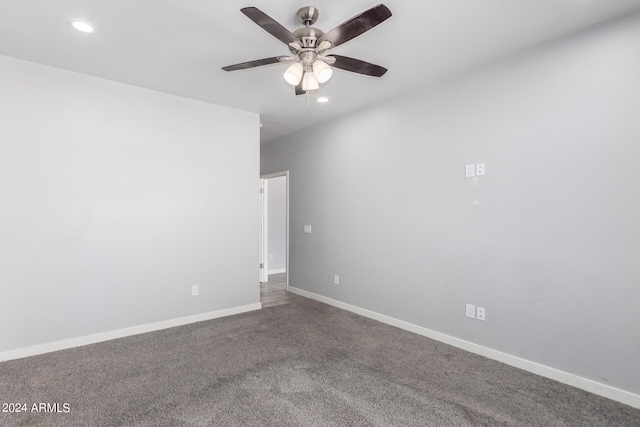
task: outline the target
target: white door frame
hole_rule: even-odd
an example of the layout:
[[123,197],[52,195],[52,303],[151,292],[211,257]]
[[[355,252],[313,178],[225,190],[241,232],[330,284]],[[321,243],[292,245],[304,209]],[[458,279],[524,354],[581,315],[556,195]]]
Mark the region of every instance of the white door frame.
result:
[[261,176],[261,188],[266,188],[262,194],[263,198],[261,221],[265,224],[261,227],[261,239],[262,243],[261,254],[261,263],[265,266],[261,270],[261,282],[263,277],[268,278],[268,272],[267,268],[268,264],[268,229],[265,223],[267,219],[268,185],[264,185],[269,178],[285,177],[286,206],[285,209],[286,222],[285,231],[286,258],[285,262],[286,274],[286,286],[289,287],[289,170],[267,174]]
[[260,180],[261,206],[261,223],[260,227],[261,232],[260,265],[260,282],[263,283],[268,281],[268,183],[267,179],[261,177]]

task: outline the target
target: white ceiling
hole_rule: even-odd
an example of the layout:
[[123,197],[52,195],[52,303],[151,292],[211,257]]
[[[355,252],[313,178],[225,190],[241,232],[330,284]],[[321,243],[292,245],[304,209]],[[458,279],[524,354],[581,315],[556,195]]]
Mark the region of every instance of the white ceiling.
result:
[[[259,113],[263,124],[261,139],[266,141],[309,125],[334,118],[341,114],[429,83],[445,76],[603,21],[640,10],[639,0],[383,0],[394,15],[374,29],[331,51],[381,65],[390,70],[380,79],[337,70],[332,79],[315,94],[297,97],[281,77],[287,65],[281,64],[233,72],[221,71],[222,66],[257,59],[288,54],[287,47],[255,24],[239,11],[242,7],[255,6],[292,31],[301,26],[295,16],[297,9],[309,3],[292,0],[226,0],[0,0],[0,54],[181,96]],[[316,0],[312,5],[318,8],[320,15],[316,27],[326,32],[351,17],[377,4],[376,0]],[[73,30],[67,22],[72,19],[82,19],[94,25],[97,31],[89,36]],[[330,103],[319,104],[314,101],[320,95],[330,97]]]

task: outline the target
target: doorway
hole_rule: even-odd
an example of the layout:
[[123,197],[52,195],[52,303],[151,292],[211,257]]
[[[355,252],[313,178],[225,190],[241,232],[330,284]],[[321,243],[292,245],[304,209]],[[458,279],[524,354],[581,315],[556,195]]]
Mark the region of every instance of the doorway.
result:
[[269,281],[269,276],[278,274],[288,287],[289,238],[288,234],[289,228],[289,175],[288,171],[275,173],[261,176],[262,209],[261,240],[261,262],[260,281],[264,283]]

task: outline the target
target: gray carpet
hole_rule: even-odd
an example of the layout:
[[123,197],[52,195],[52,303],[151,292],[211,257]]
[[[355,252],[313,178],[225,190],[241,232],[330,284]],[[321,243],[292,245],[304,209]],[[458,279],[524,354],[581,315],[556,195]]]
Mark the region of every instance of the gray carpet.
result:
[[[303,299],[290,304],[229,317],[23,359],[0,363],[0,402],[26,402],[29,410],[24,413],[0,413],[0,426],[213,426],[236,425],[263,426],[501,426],[640,426],[640,410],[632,408],[452,347],[312,300]],[[58,403],[60,412],[31,412],[33,403]],[[64,412],[64,403],[68,403],[69,412]]]

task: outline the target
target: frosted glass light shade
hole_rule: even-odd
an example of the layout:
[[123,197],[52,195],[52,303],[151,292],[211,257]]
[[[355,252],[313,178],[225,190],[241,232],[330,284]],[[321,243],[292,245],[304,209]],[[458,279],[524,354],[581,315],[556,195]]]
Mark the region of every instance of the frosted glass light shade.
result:
[[319,85],[318,81],[313,73],[309,71],[308,71],[304,73],[304,74],[302,82],[302,90],[305,91],[315,90],[319,89]]
[[313,64],[313,72],[316,78],[319,83],[324,83],[328,81],[332,77],[333,71],[331,67],[325,62],[320,60],[316,60]]
[[296,62],[287,68],[284,74],[284,78],[286,82],[294,86],[296,86],[299,84],[303,74],[303,67],[300,62]]

